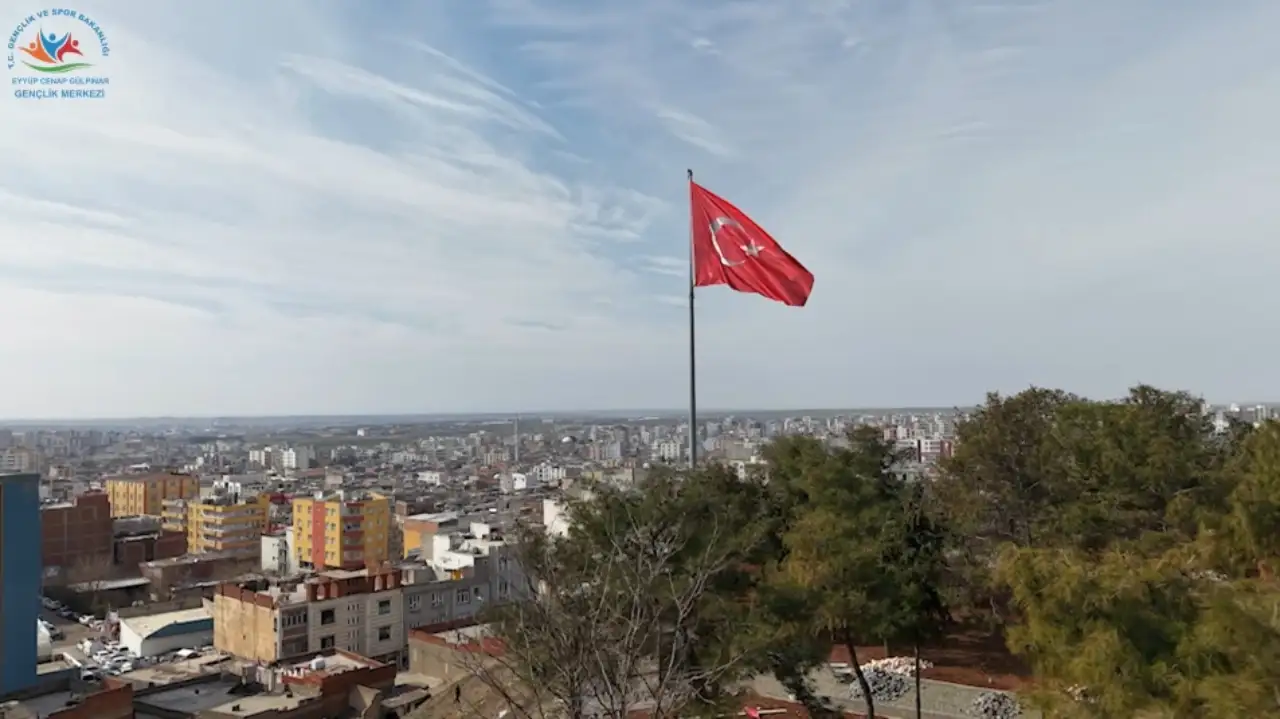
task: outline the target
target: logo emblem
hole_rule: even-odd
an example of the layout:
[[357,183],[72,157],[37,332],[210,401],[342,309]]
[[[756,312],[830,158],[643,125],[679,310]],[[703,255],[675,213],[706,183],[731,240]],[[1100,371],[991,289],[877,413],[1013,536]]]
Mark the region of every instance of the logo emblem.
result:
[[28,58],[23,60],[23,64],[36,71],[47,73],[65,73],[92,67],[91,63],[71,61],[72,57],[84,57],[79,48],[80,43],[69,31],[60,37],[54,34],[37,31],[36,36],[26,47],[19,48]]
[[101,67],[110,55],[111,50],[106,34],[92,17],[74,10],[50,8],[22,18],[7,37],[7,63],[14,98],[26,100],[68,99],[97,99],[105,97],[109,82]]

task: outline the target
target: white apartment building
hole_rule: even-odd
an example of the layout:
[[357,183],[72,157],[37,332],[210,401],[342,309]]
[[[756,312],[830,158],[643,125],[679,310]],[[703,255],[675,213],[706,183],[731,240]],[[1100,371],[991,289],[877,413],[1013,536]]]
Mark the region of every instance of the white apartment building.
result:
[[528,475],[521,473],[503,473],[499,478],[499,488],[502,493],[506,494],[523,492],[530,488],[533,483]]
[[299,571],[292,527],[287,527],[278,533],[261,536],[261,569],[266,573],[284,576],[290,576],[295,574]]
[[557,483],[566,478],[567,471],[565,467],[553,465],[551,462],[542,462],[531,469],[528,473],[536,483],[542,484],[553,483]]
[[40,454],[34,450],[20,447],[11,447],[0,451],[0,472],[12,473],[40,472],[43,468]]
[[418,471],[416,477],[417,481],[430,486],[440,486],[444,481],[444,473],[437,471]]
[[652,448],[653,455],[659,459],[667,461],[678,461],[685,457],[685,453],[682,444],[679,440],[661,440],[653,443]]
[[284,470],[306,470],[316,465],[316,454],[314,448],[307,446],[300,446],[283,449],[280,453],[280,468]]
[[525,580],[511,548],[493,534],[489,526],[483,523],[472,522],[467,533],[436,534],[424,539],[422,552],[416,561],[400,565],[403,572],[402,586],[405,598],[405,631],[415,628],[448,624],[468,620],[487,607],[510,601],[522,590]]

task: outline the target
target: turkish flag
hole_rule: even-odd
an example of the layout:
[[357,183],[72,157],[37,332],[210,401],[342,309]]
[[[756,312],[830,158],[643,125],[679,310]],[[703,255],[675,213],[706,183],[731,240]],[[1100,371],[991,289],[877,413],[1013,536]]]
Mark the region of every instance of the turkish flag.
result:
[[737,291],[757,294],[789,306],[804,307],[812,290],[814,275],[789,254],[762,228],[740,209],[691,180],[691,215],[695,287],[726,285]]

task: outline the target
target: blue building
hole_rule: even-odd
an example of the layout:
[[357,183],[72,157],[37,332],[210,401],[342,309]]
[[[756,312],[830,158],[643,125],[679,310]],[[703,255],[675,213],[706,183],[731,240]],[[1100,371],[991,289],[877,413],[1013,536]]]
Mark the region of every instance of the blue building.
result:
[[41,545],[41,517],[39,495],[40,476],[36,474],[0,474],[0,695],[24,689],[36,683],[37,657],[37,628],[42,588]]

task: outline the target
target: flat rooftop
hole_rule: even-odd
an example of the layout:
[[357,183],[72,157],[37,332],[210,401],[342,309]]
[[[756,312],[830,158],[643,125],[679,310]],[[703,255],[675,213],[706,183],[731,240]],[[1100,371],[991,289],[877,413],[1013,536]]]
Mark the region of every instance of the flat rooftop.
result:
[[222,715],[237,717],[247,717],[269,712],[285,713],[296,709],[306,702],[315,701],[315,696],[306,696],[296,693],[291,696],[287,696],[281,693],[264,693],[237,697],[224,703],[207,709]]
[[135,703],[153,706],[160,709],[192,715],[218,707],[233,699],[244,700],[232,692],[242,685],[238,680],[231,678],[221,678],[214,680],[185,686],[166,689],[143,697],[135,697]]
[[120,675],[121,679],[143,686],[153,685],[159,686],[177,683],[205,675],[210,675],[218,671],[222,664],[231,661],[231,656],[216,652],[186,660],[157,664],[147,667],[139,668],[127,673]]
[[461,513],[453,511],[445,512],[425,513],[406,516],[406,520],[433,522],[438,524],[454,522],[460,519]]
[[167,627],[202,621],[211,620],[212,616],[208,611],[202,607],[192,609],[123,618],[122,623],[126,625],[141,637],[146,638]]
[[382,663],[366,658],[349,656],[338,653],[317,657],[323,660],[322,668],[316,668],[314,659],[291,664],[284,668],[288,673],[334,675],[354,670],[381,667]]
[[137,578],[127,578],[108,580],[100,582],[86,582],[71,585],[71,589],[78,593],[87,593],[97,591],[108,591],[112,590],[146,586],[150,583],[149,579],[139,577]]
[[62,658],[58,657],[38,663],[37,666],[37,675],[44,675],[73,669],[77,666]]

